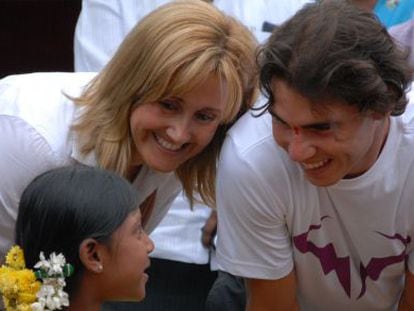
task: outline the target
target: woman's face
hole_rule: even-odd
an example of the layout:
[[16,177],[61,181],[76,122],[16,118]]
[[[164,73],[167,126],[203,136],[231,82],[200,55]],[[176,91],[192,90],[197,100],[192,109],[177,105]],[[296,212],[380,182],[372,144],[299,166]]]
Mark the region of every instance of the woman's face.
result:
[[128,216],[123,223],[112,235],[110,245],[107,250],[107,259],[104,264],[103,272],[107,277],[107,289],[105,300],[125,300],[138,301],[143,300],[146,294],[145,287],[149,276],[144,272],[150,265],[149,253],[154,249],[154,244],[142,228],[140,210],[138,209]]
[[130,118],[130,128],[135,149],[133,151],[133,166],[147,165],[153,169],[162,172],[169,172],[173,171],[186,161],[201,152],[211,141],[222,119],[227,96],[225,84],[217,76],[212,74],[202,85],[193,89],[182,96],[163,99],[158,102],[142,103],[132,111]]

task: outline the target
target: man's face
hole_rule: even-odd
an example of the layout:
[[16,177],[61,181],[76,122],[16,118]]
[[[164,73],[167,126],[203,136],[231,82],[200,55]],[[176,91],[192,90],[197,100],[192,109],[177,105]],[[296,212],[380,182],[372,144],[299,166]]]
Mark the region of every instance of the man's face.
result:
[[332,185],[344,178],[351,178],[356,177],[364,173],[375,163],[387,136],[389,123],[389,116],[379,116],[373,113],[360,113],[357,107],[348,105],[338,101],[326,101],[315,104],[290,87],[283,81],[274,79],[272,83],[272,91],[275,101],[269,106],[269,111],[272,115],[273,134],[276,141],[289,155],[292,160],[300,164],[308,180],[314,185],[323,187]]

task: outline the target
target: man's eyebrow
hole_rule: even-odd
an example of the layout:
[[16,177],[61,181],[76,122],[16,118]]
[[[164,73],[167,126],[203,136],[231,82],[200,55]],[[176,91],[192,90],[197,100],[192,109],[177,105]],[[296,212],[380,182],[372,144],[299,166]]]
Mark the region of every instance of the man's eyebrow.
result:
[[[319,122],[311,123],[298,126],[299,127],[305,129],[310,129],[322,127],[327,127],[325,126],[330,125],[333,123],[330,121],[321,121]],[[274,118],[278,121],[286,125],[291,126],[275,112],[269,107],[268,110],[271,116]]]
[[301,126],[301,128],[306,129],[315,129],[329,126],[329,128],[332,124],[332,122],[328,121],[320,121],[322,122],[318,122]]
[[277,120],[285,124],[287,124],[281,117],[277,115],[277,113],[272,110],[272,106],[269,106],[268,109],[267,109],[270,115]]

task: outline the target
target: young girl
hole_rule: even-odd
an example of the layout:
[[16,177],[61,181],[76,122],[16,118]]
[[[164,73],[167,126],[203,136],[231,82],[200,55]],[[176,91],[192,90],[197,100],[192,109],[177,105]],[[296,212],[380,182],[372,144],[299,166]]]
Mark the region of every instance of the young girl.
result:
[[[138,207],[139,196],[136,190],[120,176],[104,170],[83,166],[76,166],[53,169],[35,178],[24,191],[20,203],[16,226],[16,243],[23,251],[27,269],[39,270],[39,255],[41,254],[43,264],[41,268],[45,269],[47,259],[51,254],[55,264],[58,255],[73,267],[73,274],[65,278],[66,286],[62,288],[68,295],[69,305],[68,310],[99,310],[103,301],[114,300],[128,300],[139,301],[145,297],[145,287],[148,277],[145,272],[150,263],[148,255],[155,246],[142,228],[140,211]],[[33,301],[35,310],[43,310],[49,300],[48,310],[66,306],[66,295],[47,294],[45,288],[37,292],[37,302]],[[6,276],[0,271],[0,288],[3,292],[9,310],[20,310],[23,306],[23,299],[15,301],[8,293],[8,288],[2,288]]]

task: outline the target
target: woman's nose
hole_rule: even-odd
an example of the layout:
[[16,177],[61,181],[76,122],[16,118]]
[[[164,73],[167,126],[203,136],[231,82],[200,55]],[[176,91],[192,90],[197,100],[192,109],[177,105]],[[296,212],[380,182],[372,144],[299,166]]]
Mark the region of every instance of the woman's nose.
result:
[[191,121],[184,118],[179,118],[172,120],[169,126],[168,127],[166,132],[168,136],[174,143],[178,143],[182,144],[187,142],[190,140],[191,136]]

